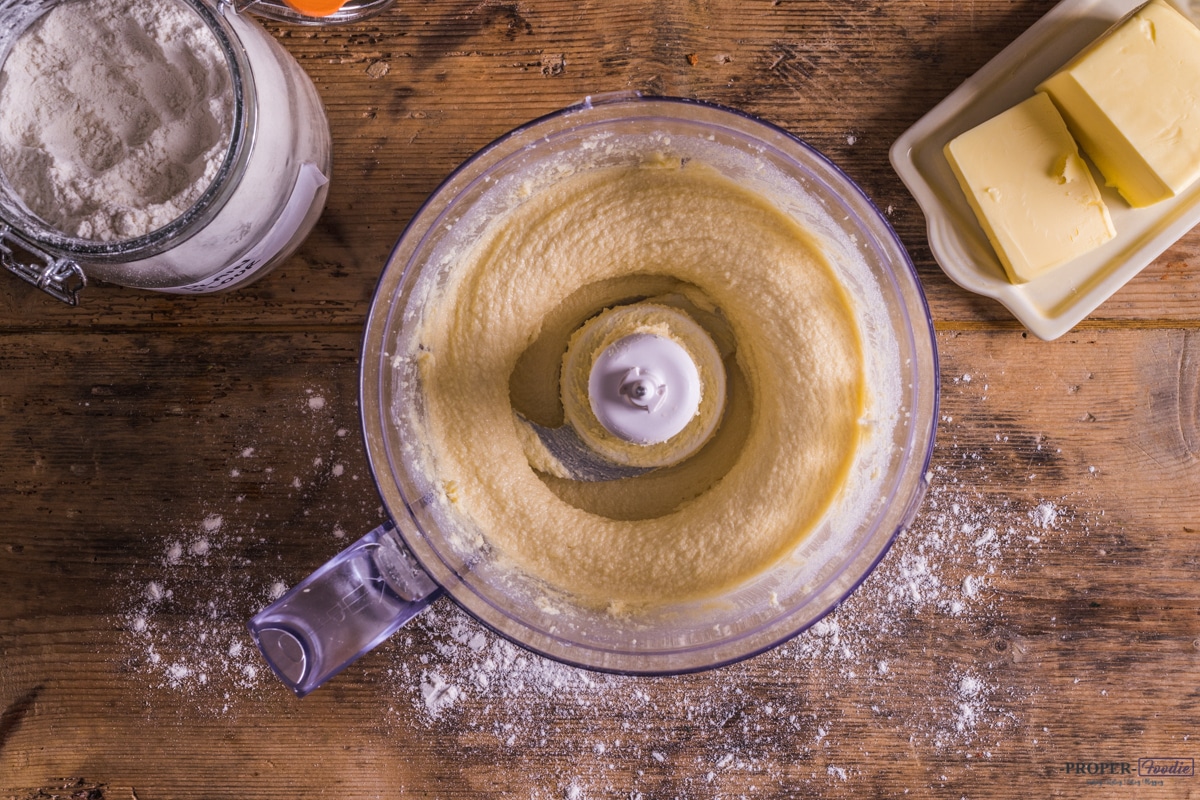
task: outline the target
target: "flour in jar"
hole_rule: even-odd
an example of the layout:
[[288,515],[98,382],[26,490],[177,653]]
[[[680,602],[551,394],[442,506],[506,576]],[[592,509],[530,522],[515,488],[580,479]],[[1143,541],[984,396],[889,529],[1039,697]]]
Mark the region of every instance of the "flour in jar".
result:
[[28,209],[49,226],[66,235],[98,242],[126,240],[148,234],[179,217],[198,200],[218,172],[230,144],[234,106],[229,67],[215,37],[193,10],[181,3],[155,0],[70,0],[51,9],[18,38],[0,73],[0,170]]

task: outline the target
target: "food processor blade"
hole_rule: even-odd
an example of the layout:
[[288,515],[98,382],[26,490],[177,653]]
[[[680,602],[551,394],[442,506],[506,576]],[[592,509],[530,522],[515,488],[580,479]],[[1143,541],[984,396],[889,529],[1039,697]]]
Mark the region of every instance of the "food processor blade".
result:
[[553,428],[537,424],[517,414],[518,421],[534,433],[551,458],[560,465],[570,479],[590,482],[609,481],[638,476],[653,471],[654,467],[641,467],[618,464],[606,459],[583,442],[573,427],[568,424]]

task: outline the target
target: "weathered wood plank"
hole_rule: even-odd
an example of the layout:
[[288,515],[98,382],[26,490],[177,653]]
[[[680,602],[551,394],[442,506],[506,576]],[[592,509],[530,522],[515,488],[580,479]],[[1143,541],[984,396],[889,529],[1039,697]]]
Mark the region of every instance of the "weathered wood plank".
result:
[[[0,299],[0,326],[19,329],[139,324],[203,324],[360,325],[376,278],[406,222],[446,175],[474,152],[514,126],[596,93],[632,90],[700,98],[745,109],[804,137],[836,161],[884,208],[915,260],[939,321],[1012,323],[1002,307],[958,289],[941,273],[928,252],[922,215],[890,167],[886,153],[896,136],[1051,7],[1051,3],[975,4],[962,9],[917,3],[755,2],[580,4],[542,1],[523,3],[400,4],[380,18],[328,31],[275,24],[269,27],[308,70],[326,103],[335,142],[335,164],[326,214],[300,252],[274,274],[232,295],[196,299],[165,297],[133,290],[95,287],[80,310],[63,309],[14,281]],[[1194,232],[1094,316],[1100,321],[1193,320],[1199,235]]]
[[[1200,664],[1200,282],[1200,231],[1193,231],[1068,336],[1049,344],[1025,334],[1000,306],[954,287],[930,258],[921,214],[886,161],[893,139],[1052,6],[1050,2],[895,3],[774,0],[642,4],[556,1],[398,3],[383,17],[330,31],[268,25],[313,77],[328,109],[336,150],[331,199],[319,226],[294,259],[248,290],[213,298],[176,298],[98,286],[74,312],[38,298],[14,280],[0,297],[0,797],[15,798],[534,797],[1185,797],[1200,794],[1196,777],[1167,777],[1159,787],[1088,783],[1138,777],[1139,758],[1194,758]],[[430,613],[306,700],[296,701],[264,671],[244,632],[245,617],[383,517],[357,429],[357,342],[374,282],[402,226],[451,169],[500,133],[591,93],[635,90],[697,97],[749,110],[806,138],[845,168],[886,212],[917,264],[940,335],[942,406],[931,489],[916,519],[866,584],[822,626],[759,658],[711,673],[654,680],[580,674],[520,654],[440,600]],[[1116,774],[1086,773],[1116,763]]]
[[[278,580],[291,583],[379,518],[354,420],[354,333],[26,335],[4,353],[0,458],[17,482],[0,493],[0,640],[5,658],[0,674],[0,787],[22,799],[78,779],[112,797],[293,797],[316,786],[343,798],[404,792],[420,797],[617,795],[814,794],[836,797],[969,793],[986,784],[990,796],[1020,798],[1036,780],[1066,798],[1097,795],[1064,764],[1193,753],[1186,741],[1196,714],[1200,461],[1196,422],[1200,380],[1196,333],[1184,331],[1092,331],[1048,345],[1014,331],[942,333],[943,417],[933,464],[934,484],[918,518],[873,577],[824,630],[744,664],[693,677],[625,680],[555,672],[542,663],[485,667],[501,643],[441,602],[431,615],[304,701],[295,701],[267,675],[248,680],[243,668],[257,665],[241,627]],[[461,693],[438,709],[421,691],[437,671]],[[154,601],[146,593],[153,582],[170,595]]]

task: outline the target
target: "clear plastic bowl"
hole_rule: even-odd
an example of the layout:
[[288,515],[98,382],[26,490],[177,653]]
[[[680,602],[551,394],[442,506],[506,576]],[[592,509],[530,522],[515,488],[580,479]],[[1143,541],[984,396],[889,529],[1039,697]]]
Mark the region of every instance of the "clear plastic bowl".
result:
[[[718,667],[770,649],[809,627],[845,599],[881,560],[897,533],[911,521],[924,493],[937,416],[938,368],[934,335],[923,292],[904,248],[878,209],[845,174],[813,148],[781,129],[737,111],[691,100],[623,95],[586,101],[515,129],[478,153],[452,174],[417,213],[399,241],[381,277],[366,328],[362,362],[362,410],[368,453],[383,500],[403,539],[424,570],[477,620],[509,640],[553,659],[590,669],[631,674],[677,674]],[[619,617],[589,608],[545,602],[545,586],[495,561],[485,549],[463,551],[440,526],[432,483],[406,454],[406,444],[422,441],[422,396],[414,364],[393,357],[415,333],[422,279],[431,281],[448,248],[476,234],[514,202],[505,187],[512,180],[551,180],[569,170],[623,163],[649,148],[704,160],[744,184],[768,190],[805,225],[821,231],[830,260],[843,265],[849,294],[861,302],[871,392],[886,405],[871,412],[886,421],[886,439],[865,447],[855,470],[872,476],[845,488],[815,530],[776,566],[722,596]]]

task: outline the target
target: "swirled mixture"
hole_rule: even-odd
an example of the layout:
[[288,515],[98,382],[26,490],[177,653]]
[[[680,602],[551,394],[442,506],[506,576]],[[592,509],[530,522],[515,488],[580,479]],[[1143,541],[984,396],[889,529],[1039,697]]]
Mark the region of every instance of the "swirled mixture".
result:
[[[583,604],[623,611],[718,595],[762,573],[791,551],[818,522],[846,480],[862,435],[865,390],[863,346],[852,303],[816,236],[762,195],[737,185],[702,163],[654,160],[641,166],[593,168],[551,183],[491,222],[428,301],[420,325],[420,375],[429,435],[425,457],[449,504],[500,557]],[[572,334],[603,309],[645,302],[679,307],[707,330],[724,359],[727,395],[720,427],[698,453],[677,465],[617,481],[590,483],[560,477],[529,457],[523,417],[547,426],[562,425],[561,364]]]

